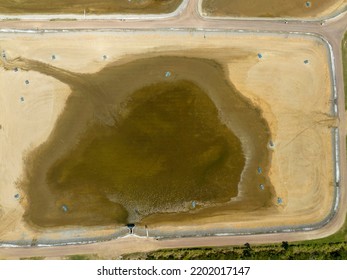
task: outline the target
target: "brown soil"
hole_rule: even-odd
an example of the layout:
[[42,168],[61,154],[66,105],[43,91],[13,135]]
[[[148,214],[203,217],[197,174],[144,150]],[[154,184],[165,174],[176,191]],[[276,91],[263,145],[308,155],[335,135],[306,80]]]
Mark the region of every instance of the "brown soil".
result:
[[256,0],[258,1],[250,0],[203,0],[202,7],[204,13],[214,16],[246,17],[291,17],[295,18],[308,17],[320,17],[321,15],[328,14],[346,5],[346,0],[268,0]]
[[125,0],[102,0],[98,1],[94,0],[73,0],[75,1],[67,0],[54,1],[36,0],[18,0],[14,1],[10,0],[5,0],[0,2],[0,13],[7,14],[65,14],[70,13],[83,14],[85,9],[87,14],[103,14],[122,13],[127,14],[170,13],[177,9],[182,0],[131,0],[133,1]]

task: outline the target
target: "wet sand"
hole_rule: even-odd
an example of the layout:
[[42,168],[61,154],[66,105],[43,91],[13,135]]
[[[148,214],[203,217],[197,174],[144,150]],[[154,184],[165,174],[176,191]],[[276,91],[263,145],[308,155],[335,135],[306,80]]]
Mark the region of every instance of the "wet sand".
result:
[[[256,209],[260,207],[270,206],[272,187],[267,177],[270,157],[267,147],[270,138],[268,126],[258,110],[250,104],[227,82],[222,66],[212,60],[166,56],[163,52],[160,57],[141,59],[124,64],[120,61],[92,75],[72,73],[39,62],[22,59],[12,62],[12,68],[30,69],[53,77],[69,85],[72,91],[64,111],[48,141],[30,154],[26,158],[27,175],[20,185],[28,193],[28,207],[26,215],[28,221],[40,226],[90,225],[121,224],[141,221],[143,217],[153,216],[147,221],[149,225],[163,219],[180,221],[183,216],[174,214],[184,212],[196,218],[207,213],[211,214],[227,204],[230,209]],[[177,99],[166,99],[170,91],[177,98],[180,91],[183,99],[176,105]],[[231,131],[241,139],[242,147],[249,156],[244,170],[244,157],[239,140]],[[152,96],[161,96],[164,100],[150,101]],[[164,212],[170,213],[169,217],[157,215]],[[187,107],[181,101],[195,103]],[[230,200],[239,193],[237,201]],[[219,115],[224,124],[218,124]],[[263,167],[261,172],[256,171],[258,166]],[[243,181],[239,183],[242,171]],[[261,189],[261,184],[267,188]]]
[[323,17],[338,11],[339,10],[346,7],[347,1],[345,0],[313,0],[309,1],[305,0],[259,0],[255,1],[251,0],[203,0],[202,5],[202,9],[205,14],[211,16],[234,17],[265,17],[274,18],[278,17],[283,18],[308,18]]
[[83,14],[85,10],[86,14],[110,14],[114,13],[125,14],[151,14],[170,13],[177,9],[182,0],[135,0],[131,1],[127,0],[102,0],[98,1],[88,0],[69,0],[49,1],[49,5],[46,0],[22,0],[10,1],[6,0],[0,2],[0,14],[9,14],[13,15],[28,14]]

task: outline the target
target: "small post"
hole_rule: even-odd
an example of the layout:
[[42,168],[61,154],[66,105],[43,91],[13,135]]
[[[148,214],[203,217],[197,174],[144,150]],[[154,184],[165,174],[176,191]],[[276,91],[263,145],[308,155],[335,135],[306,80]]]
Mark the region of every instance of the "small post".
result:
[[146,233],[147,239],[149,236],[149,234],[147,225],[145,225]]

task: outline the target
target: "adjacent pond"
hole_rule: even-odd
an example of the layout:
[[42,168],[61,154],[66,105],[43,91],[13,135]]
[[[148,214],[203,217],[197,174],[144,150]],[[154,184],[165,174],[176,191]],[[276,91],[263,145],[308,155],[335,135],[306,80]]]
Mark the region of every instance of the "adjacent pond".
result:
[[181,4],[182,0],[97,0],[99,1],[91,0],[61,0],[57,1],[35,0],[25,0],[7,1],[5,0],[0,2],[0,14],[41,14],[84,14],[84,10],[88,14],[110,14],[114,13],[127,14],[147,14],[152,13],[156,14],[173,12]]
[[203,0],[202,4],[202,8],[204,12],[210,15],[215,16],[245,17],[289,17],[297,18],[306,17],[316,17],[328,10],[335,5],[339,3],[342,8],[343,1],[339,0],[316,0],[312,1],[304,0],[256,0],[258,1],[250,0]]

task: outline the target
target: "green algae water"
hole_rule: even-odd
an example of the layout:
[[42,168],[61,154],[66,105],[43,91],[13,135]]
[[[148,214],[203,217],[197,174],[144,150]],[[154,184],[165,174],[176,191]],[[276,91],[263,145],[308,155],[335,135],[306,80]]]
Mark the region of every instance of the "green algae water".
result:
[[[181,218],[182,213],[188,213],[197,218],[201,215],[212,215],[218,207],[231,207],[255,210],[266,205],[271,198],[271,185],[267,178],[270,157],[266,147],[270,138],[268,127],[258,111],[234,89],[226,79],[223,68],[213,60],[173,56],[159,56],[146,58],[118,61],[93,74],[79,74],[36,61],[21,58],[13,63],[13,67],[18,66],[25,70],[35,71],[55,78],[70,86],[71,92],[64,109],[47,141],[29,153],[25,161],[26,170],[21,186],[28,196],[25,218],[31,224],[42,227],[75,226],[123,225],[127,223],[140,223],[145,219],[161,214],[159,220],[173,221]],[[264,169],[260,175],[256,171],[259,165]],[[259,184],[266,184],[265,190],[260,190]],[[149,224],[156,218],[151,218]]]

